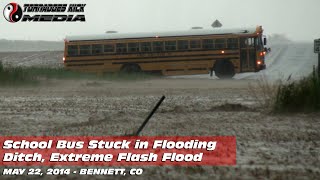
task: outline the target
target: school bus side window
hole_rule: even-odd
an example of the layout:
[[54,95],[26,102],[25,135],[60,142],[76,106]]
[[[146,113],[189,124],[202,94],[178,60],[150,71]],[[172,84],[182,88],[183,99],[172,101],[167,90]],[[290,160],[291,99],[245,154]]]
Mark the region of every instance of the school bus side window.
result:
[[176,49],[176,41],[165,41],[165,50],[168,51],[175,51]]
[[141,42],[140,44],[141,52],[150,52],[151,50],[151,42]]
[[70,45],[69,44],[68,49],[67,53],[68,51],[68,56],[77,56],[78,54],[78,46],[76,45]]
[[95,44],[93,45],[92,46],[92,54],[102,54],[103,52],[103,48],[102,44]]
[[104,47],[104,51],[105,53],[109,53],[114,52],[115,48],[114,49],[114,44],[105,44]]
[[178,40],[178,50],[188,50],[189,48],[189,41],[187,40]]
[[237,49],[238,47],[238,39],[236,38],[229,38],[227,41],[228,48],[231,49]]
[[203,48],[206,49],[213,49],[214,47],[213,39],[203,39]]
[[254,38],[248,38],[247,45],[251,47],[254,47],[255,43]]
[[91,53],[91,45],[81,45],[79,46],[80,50],[80,55],[90,55]]
[[127,51],[127,44],[125,43],[117,43],[116,46],[116,52],[119,53],[126,53]]
[[225,39],[215,39],[215,49],[224,49],[225,47]]
[[248,47],[254,47],[254,38],[242,38],[241,41],[241,47],[245,48]]
[[128,52],[138,52],[139,50],[139,43],[128,43]]
[[196,49],[201,48],[201,44],[200,40],[190,40],[190,48],[192,49]]
[[160,41],[155,41],[157,42],[153,42],[153,51],[157,52],[165,50],[164,49],[164,45],[163,47],[164,43]]

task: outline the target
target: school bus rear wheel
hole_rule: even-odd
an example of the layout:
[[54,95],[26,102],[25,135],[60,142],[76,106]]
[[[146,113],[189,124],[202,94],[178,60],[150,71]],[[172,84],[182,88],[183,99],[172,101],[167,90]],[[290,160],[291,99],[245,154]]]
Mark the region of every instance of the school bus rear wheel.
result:
[[121,69],[122,72],[128,73],[132,73],[141,72],[141,69],[139,65],[137,64],[124,64]]

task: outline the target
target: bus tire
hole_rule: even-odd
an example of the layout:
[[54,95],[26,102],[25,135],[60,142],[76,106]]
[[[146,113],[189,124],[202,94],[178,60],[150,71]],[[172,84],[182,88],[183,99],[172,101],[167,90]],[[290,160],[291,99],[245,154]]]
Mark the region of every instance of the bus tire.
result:
[[233,63],[229,60],[220,60],[216,62],[214,66],[215,75],[220,79],[226,79],[231,78],[235,75],[235,71]]
[[137,64],[124,64],[121,68],[121,72],[130,73],[142,72],[141,71],[141,69],[139,65]]

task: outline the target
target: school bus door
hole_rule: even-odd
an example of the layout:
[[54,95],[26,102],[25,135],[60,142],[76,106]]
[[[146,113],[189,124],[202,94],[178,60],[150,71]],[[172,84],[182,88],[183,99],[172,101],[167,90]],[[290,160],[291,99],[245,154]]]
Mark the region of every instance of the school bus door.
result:
[[255,39],[252,37],[248,38],[241,38],[240,41],[240,46],[241,50],[240,55],[240,60],[241,72],[251,72],[255,70],[256,52],[255,43]]

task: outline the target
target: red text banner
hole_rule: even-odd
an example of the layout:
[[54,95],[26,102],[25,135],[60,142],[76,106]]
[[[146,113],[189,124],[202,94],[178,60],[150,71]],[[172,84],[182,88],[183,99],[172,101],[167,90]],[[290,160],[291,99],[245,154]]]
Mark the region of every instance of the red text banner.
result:
[[208,136],[154,136],[150,137],[144,136],[140,137],[122,136],[95,136],[86,136],[48,137],[26,137],[9,136],[5,137],[0,137],[0,166],[53,166],[57,165],[62,166],[158,166],[170,166],[174,165],[185,166],[203,166],[236,165],[236,138],[231,136],[221,136],[216,137]]

